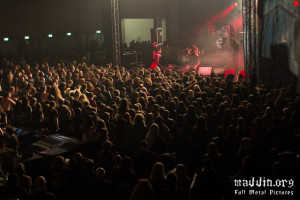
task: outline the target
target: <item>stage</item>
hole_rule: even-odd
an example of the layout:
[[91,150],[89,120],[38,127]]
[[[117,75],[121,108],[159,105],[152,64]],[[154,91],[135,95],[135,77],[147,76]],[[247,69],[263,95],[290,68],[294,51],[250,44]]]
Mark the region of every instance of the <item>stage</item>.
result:
[[[195,66],[196,65],[192,66],[192,62],[190,58],[187,56],[183,56],[179,57],[179,65],[176,65],[170,64],[163,70],[165,71],[168,69],[179,69],[184,73],[188,72],[189,71],[196,71],[201,74],[205,75],[209,75],[209,74],[213,73],[218,74],[235,73],[234,69],[233,60],[233,56],[231,52],[227,50],[212,50],[206,52],[202,55],[199,56],[199,65]],[[242,52],[239,53],[238,63],[237,74],[240,74],[241,70],[244,75],[244,61]],[[207,73],[210,71],[210,73],[208,74]]]

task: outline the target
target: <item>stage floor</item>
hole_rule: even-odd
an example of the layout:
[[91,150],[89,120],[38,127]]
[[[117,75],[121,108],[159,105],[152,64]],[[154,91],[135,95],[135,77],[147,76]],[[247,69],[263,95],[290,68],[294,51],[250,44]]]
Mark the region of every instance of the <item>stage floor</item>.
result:
[[[230,66],[220,66],[208,65],[204,65],[199,67],[198,68],[197,72],[200,73],[199,70],[200,68],[209,68],[211,67],[213,73],[220,74],[224,74],[224,71],[227,70],[235,70]],[[178,68],[182,70],[183,73],[187,73],[185,72],[193,70],[191,65],[186,65],[184,66],[178,66]],[[240,66],[238,70],[238,73],[240,73],[240,71],[244,71],[244,68]],[[173,68],[172,65],[169,65],[168,68]],[[206,69],[202,69],[204,70]]]
[[[227,50],[211,50],[209,51],[208,51],[204,54],[199,56],[200,64],[201,67],[212,67],[212,72],[218,74],[223,74],[225,70],[232,70],[234,69],[233,64],[233,57],[231,52]],[[191,67],[190,63],[192,62],[190,57],[186,56],[180,58],[183,61],[179,67],[184,73],[190,70],[192,70]],[[240,54],[238,62],[238,73],[240,73],[240,71],[244,71],[244,65],[243,54]]]

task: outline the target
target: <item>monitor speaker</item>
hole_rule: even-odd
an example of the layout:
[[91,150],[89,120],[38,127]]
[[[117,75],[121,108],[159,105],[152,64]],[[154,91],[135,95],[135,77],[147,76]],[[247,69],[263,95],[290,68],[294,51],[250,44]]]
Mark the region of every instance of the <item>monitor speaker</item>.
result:
[[200,67],[198,71],[199,74],[204,75],[211,75],[212,71],[212,67]]

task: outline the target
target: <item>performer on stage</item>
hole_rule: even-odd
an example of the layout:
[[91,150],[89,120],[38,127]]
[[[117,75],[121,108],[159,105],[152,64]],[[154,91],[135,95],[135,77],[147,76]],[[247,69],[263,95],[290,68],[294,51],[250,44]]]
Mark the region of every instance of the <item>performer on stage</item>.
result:
[[188,55],[192,56],[192,66],[194,66],[195,70],[199,65],[200,67],[200,63],[199,54],[201,54],[201,53],[198,48],[194,45],[192,45],[192,46],[188,51]]
[[153,61],[150,67],[151,71],[152,70],[158,69],[159,71],[161,70],[159,66],[162,66],[159,64],[159,60],[161,56],[161,49],[157,44],[155,41],[153,44]]
[[231,39],[230,42],[230,48],[232,53],[233,63],[233,67],[235,71],[235,75],[237,76],[239,72],[238,73],[239,68],[238,70],[239,53],[239,46],[237,42],[233,39]]

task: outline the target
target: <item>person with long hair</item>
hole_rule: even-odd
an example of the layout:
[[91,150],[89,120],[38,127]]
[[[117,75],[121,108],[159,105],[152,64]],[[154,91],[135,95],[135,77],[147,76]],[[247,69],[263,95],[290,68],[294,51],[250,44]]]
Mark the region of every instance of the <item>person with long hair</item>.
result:
[[100,119],[98,120],[97,121],[96,126],[93,132],[92,133],[92,141],[97,144],[95,145],[100,145],[100,147],[103,143],[105,141],[109,139],[109,133],[107,128],[106,125],[105,121],[101,119]]
[[154,122],[154,118],[153,113],[147,113],[145,117],[145,122],[147,127],[150,127]]
[[148,132],[145,138],[145,139],[148,143],[149,147],[149,151],[150,150],[158,154],[161,154],[166,152],[166,142],[163,137],[159,135],[159,126],[155,123],[153,123],[150,127]]
[[219,172],[215,170],[213,166],[213,163],[208,157],[204,158],[202,166],[202,170],[197,174],[194,182],[191,186],[190,195],[190,199],[192,200],[203,199],[204,196],[206,200],[208,196],[209,197],[208,199],[220,200],[225,199],[233,199],[228,197],[229,196],[224,193],[224,191],[229,189],[230,185]]
[[67,105],[62,105],[59,110],[59,121],[64,122],[63,124],[62,122],[60,126],[61,130],[61,134],[69,136],[72,136],[74,132],[74,128],[72,124],[71,117],[72,117],[72,113],[70,109]]
[[48,129],[52,132],[57,131],[59,128],[59,119],[58,112],[56,108],[56,104],[55,101],[50,101],[49,104],[49,108],[47,113],[45,113],[45,123],[47,124],[45,124]]
[[157,124],[153,123],[150,127],[145,139],[148,143],[149,147],[153,146],[154,145],[154,141],[157,134],[158,134],[159,128]]
[[199,152],[202,156],[205,153],[206,149],[207,146],[209,142],[212,138],[212,137],[211,133],[207,127],[206,122],[206,120],[204,116],[200,116],[198,119],[197,123],[194,129],[192,137],[192,140],[197,146]]
[[56,86],[52,86],[51,88],[50,86],[49,93],[49,94],[54,96],[54,99],[57,104],[58,102],[58,100],[62,98],[61,92],[59,88]]
[[118,172],[116,174],[113,181],[116,186],[117,186],[118,194],[118,199],[129,199],[130,196],[135,186],[138,181],[138,177],[136,173],[134,171],[132,167],[132,162],[131,157],[125,156],[127,157],[124,157],[121,163],[121,165]]
[[189,189],[191,184],[191,180],[187,174],[186,171],[185,165],[181,164],[178,164],[176,167],[176,173],[175,171],[177,178],[177,186],[182,188],[186,190],[187,192]]
[[180,187],[178,187],[177,181],[177,177],[175,173],[168,173],[167,176],[167,185],[163,192],[162,199],[167,199],[188,200],[188,191],[187,191]]
[[210,142],[207,147],[207,154],[204,155],[204,160],[208,158],[211,161],[213,169],[219,172],[223,173],[227,170],[225,166],[225,162],[223,156],[219,152],[218,146],[213,142]]
[[3,80],[1,85],[1,89],[5,91],[8,91],[10,86],[13,86],[14,84],[14,75],[12,71],[13,70],[9,70],[5,72],[7,73],[5,75],[4,73]]
[[186,107],[183,101],[179,101],[177,108],[177,112],[178,116],[179,114],[184,115],[186,112]]
[[131,192],[130,200],[156,200],[156,196],[151,184],[149,180],[147,179],[140,179],[136,185],[132,193]]
[[21,105],[20,109],[21,113],[20,117],[21,123],[24,127],[29,127],[31,123],[32,117],[32,108],[30,104],[30,102],[27,96],[23,96],[21,99]]
[[228,108],[226,110],[225,108],[223,115],[221,119],[222,119],[222,126],[226,129],[229,125],[233,124],[233,121],[232,110]]
[[194,91],[190,89],[189,91],[188,89],[188,94],[187,98],[189,102],[193,102],[195,99],[194,100],[195,94],[194,96]]
[[273,124],[274,126],[274,112],[271,107],[267,107],[265,110],[265,111],[262,117],[264,127],[267,129],[271,127]]
[[240,99],[239,95],[235,94],[233,94],[232,97],[231,106],[230,104],[231,109],[237,109],[239,105],[241,105]]
[[191,105],[190,105],[187,110],[185,114],[184,115],[185,124],[186,124],[188,128],[192,129],[196,126],[198,118],[197,110],[196,110],[195,106]]
[[152,185],[158,199],[162,196],[163,188],[164,190],[167,185],[167,182],[165,173],[164,169],[164,165],[160,162],[156,162],[153,166],[152,169],[152,173],[151,171],[150,177],[149,179]]
[[144,140],[146,135],[148,131],[148,129],[145,124],[145,119],[143,114],[139,113],[137,113],[134,118],[134,122],[133,123],[129,129],[128,133],[126,137],[126,145],[130,154],[136,154],[136,153],[139,149],[139,145],[141,140]]
[[160,66],[159,62],[161,55],[162,51],[160,47],[158,46],[156,42],[154,42],[153,45],[153,61],[150,67],[151,71],[152,70],[158,69],[160,71],[159,65]]
[[118,109],[118,113],[119,117],[123,117],[124,114],[129,111],[129,104],[128,100],[124,98],[125,99],[121,99],[120,104]]

